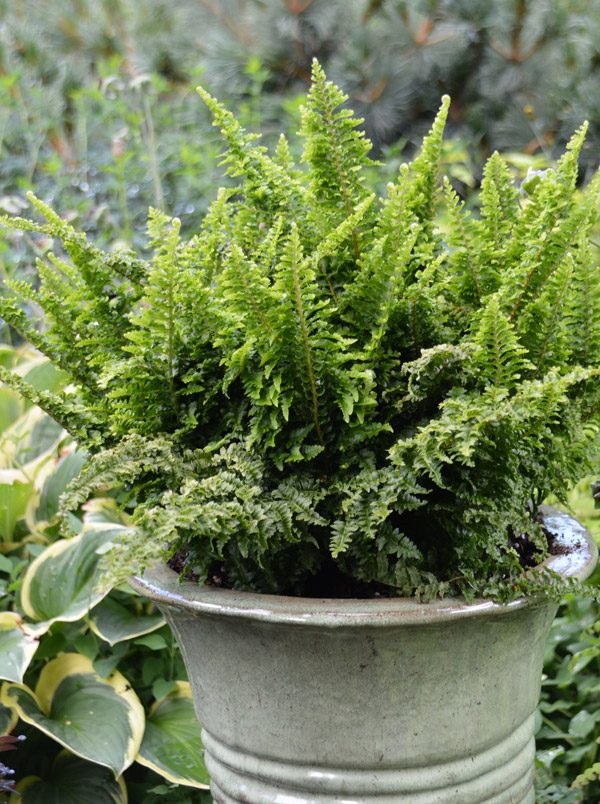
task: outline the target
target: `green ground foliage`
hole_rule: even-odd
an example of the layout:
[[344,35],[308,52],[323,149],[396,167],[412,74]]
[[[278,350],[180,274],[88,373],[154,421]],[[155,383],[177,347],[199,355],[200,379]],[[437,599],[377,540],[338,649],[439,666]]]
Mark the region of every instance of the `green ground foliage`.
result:
[[[66,530],[59,529],[58,506],[61,493],[86,460],[64,430],[38,408],[34,408],[5,387],[0,390],[0,734],[9,731],[27,737],[6,760],[14,770],[19,802],[60,801],[117,804],[127,799],[132,804],[166,801],[181,804],[203,804],[211,800],[205,789],[208,779],[204,765],[199,726],[195,718],[181,656],[170,632],[159,613],[127,587],[97,586],[98,550],[125,528],[117,504],[118,497],[96,499],[70,519]],[[65,378],[36,353],[4,347],[0,349],[0,364],[13,368],[41,391],[59,388]]]
[[[547,642],[541,700],[537,717],[537,804],[595,802],[600,798],[600,787],[591,770],[598,761],[600,750],[600,609],[596,603],[582,597],[568,597],[559,610]],[[569,504],[577,518],[584,522],[600,545],[600,509],[594,507],[590,491],[591,478],[579,483],[570,495]],[[600,570],[588,581],[594,585],[600,584]]]

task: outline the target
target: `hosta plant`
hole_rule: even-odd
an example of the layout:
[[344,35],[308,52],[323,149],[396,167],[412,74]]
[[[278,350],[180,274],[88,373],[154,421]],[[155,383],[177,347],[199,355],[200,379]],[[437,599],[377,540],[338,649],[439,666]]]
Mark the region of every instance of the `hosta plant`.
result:
[[[102,546],[126,529],[114,499],[91,499],[82,518],[71,515],[61,534],[57,517],[59,496],[85,459],[64,430],[38,408],[33,407],[5,386],[0,389],[0,733],[27,733],[27,748],[14,753],[15,774],[6,776],[0,761],[0,792],[15,787],[12,800],[24,803],[68,797],[72,804],[133,802],[161,782],[174,802],[179,791],[195,802],[206,799],[207,779],[200,736],[181,659],[162,617],[144,600],[126,588],[111,589],[111,583],[96,584],[96,571]],[[28,350],[0,346],[0,361],[41,392],[59,389],[65,378],[46,359]],[[104,716],[98,721],[98,707]]]
[[[539,504],[597,466],[600,387],[600,281],[589,234],[597,218],[600,175],[578,190],[577,166],[586,126],[576,132],[557,166],[530,177],[519,189],[499,154],[491,155],[483,175],[480,211],[473,215],[438,173],[443,131],[450,100],[446,97],[417,157],[401,168],[382,199],[369,191],[364,176],[373,169],[369,144],[340,91],[315,63],[301,122],[302,162],[296,166],[284,137],[270,154],[217,100],[199,90],[227,144],[223,162],[234,184],[218,194],[194,237],[181,239],[179,221],[152,209],[148,226],[151,257],[102,252],[43,203],[30,197],[44,223],[13,217],[3,223],[61,241],[63,249],[38,263],[39,287],[15,281],[0,303],[1,316],[70,376],[64,393],[37,391],[12,371],[2,368],[0,378],[52,414],[92,456],[63,500],[64,511],[82,504],[94,491],[119,484],[131,527],[113,551],[113,571],[128,570],[159,554],[201,581],[266,592],[361,596],[377,592],[403,595],[476,594],[502,599],[549,586],[560,592],[559,581],[530,570],[549,550],[538,514]],[[44,313],[40,326],[25,315],[25,304]]]

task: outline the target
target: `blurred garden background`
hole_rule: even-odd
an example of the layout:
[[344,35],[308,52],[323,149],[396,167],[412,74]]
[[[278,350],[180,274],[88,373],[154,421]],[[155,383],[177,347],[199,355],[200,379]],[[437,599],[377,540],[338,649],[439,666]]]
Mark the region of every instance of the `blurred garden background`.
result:
[[[580,169],[582,184],[600,162],[600,0],[208,0],[0,0],[0,214],[27,214],[29,189],[104,247],[140,249],[149,205],[181,218],[185,230],[192,233],[224,180],[219,165],[220,142],[194,89],[200,83],[231,107],[249,130],[264,131],[267,142],[298,128],[300,100],[307,88],[314,56],[345,91],[374,145],[374,156],[386,164],[372,181],[383,182],[418,145],[446,92],[453,98],[444,153],[444,170],[461,196],[476,209],[483,160],[496,149],[509,161],[518,184],[531,171],[545,168],[585,118],[591,123]],[[85,460],[57,425],[2,386],[0,390],[0,656],[0,675],[5,681],[0,708],[0,728],[28,737],[10,757],[24,801],[70,800],[108,802],[209,802],[198,731],[192,715],[182,660],[162,619],[126,587],[100,595],[93,583],[95,558],[81,549],[66,549],[58,528],[58,497]],[[538,803],[600,801],[600,787],[592,768],[600,758],[600,609],[587,599],[571,598],[562,605],[548,644],[537,737]],[[52,677],[82,679],[120,717],[129,691],[102,683],[116,670],[141,701],[144,740],[137,756],[96,757],[92,737],[100,726],[82,715],[92,698],[55,703],[81,719],[81,739],[73,741],[50,712],[41,712],[27,690],[51,698]],[[51,248],[46,238],[0,230],[0,273],[2,284],[33,279],[36,260]],[[59,386],[63,378],[0,322],[0,364],[13,367],[40,389]],[[119,527],[119,489],[92,503],[71,522],[74,540],[82,534],[97,548],[113,527]],[[600,511],[594,509],[589,477],[570,493],[569,503],[600,541]],[[59,571],[76,579],[54,599],[48,590]]]

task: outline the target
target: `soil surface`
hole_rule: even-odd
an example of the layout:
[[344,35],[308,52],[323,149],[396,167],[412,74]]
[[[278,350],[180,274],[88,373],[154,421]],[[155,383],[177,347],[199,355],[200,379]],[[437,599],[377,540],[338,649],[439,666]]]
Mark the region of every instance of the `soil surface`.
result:
[[[301,596],[312,598],[367,599],[395,596],[394,590],[382,584],[356,581],[342,573],[332,560],[309,580]],[[509,545],[516,550],[523,569],[531,569],[538,563],[536,557],[538,548],[526,535],[512,538]],[[178,550],[168,562],[168,566],[188,581],[197,582],[200,577],[186,566],[188,555],[187,550]],[[224,566],[215,564],[206,582],[210,586],[224,588],[232,588],[227,579],[227,574]],[[556,540],[552,534],[545,531],[549,555],[569,554],[570,548]]]

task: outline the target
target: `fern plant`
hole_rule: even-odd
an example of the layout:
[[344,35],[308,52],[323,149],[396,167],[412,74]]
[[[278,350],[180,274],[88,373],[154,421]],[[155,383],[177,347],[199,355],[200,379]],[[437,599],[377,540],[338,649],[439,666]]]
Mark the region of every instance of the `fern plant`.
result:
[[[194,237],[182,240],[178,221],[151,210],[148,227],[152,255],[145,260],[128,253],[102,253],[33,195],[30,200],[44,222],[7,218],[3,224],[61,240],[64,252],[39,263],[39,287],[14,282],[0,304],[1,315],[72,378],[64,394],[35,391],[14,373],[0,368],[0,378],[57,418],[90,453],[89,461],[63,501],[65,509],[82,504],[95,490],[118,485],[133,526],[127,544],[115,547],[115,564],[131,569],[156,555],[177,556],[178,568],[203,580],[269,593],[368,594],[375,589],[401,595],[478,594],[502,600],[547,586],[548,579],[526,570],[549,550],[537,512],[542,501],[598,466],[600,410],[600,280],[589,235],[598,215],[599,174],[582,191],[576,190],[578,161],[586,126],[577,131],[560,161],[519,192],[503,159],[495,153],[485,167],[479,215],[472,215],[439,173],[443,131],[449,105],[447,96],[414,162],[402,166],[383,199],[370,192],[364,175],[373,170],[369,142],[345,104],[345,97],[315,62],[302,116],[303,162],[296,166],[284,137],[272,154],[215,99],[199,90],[226,142],[223,163],[234,185],[218,194]],[[24,303],[45,313],[38,326],[23,313]]]

